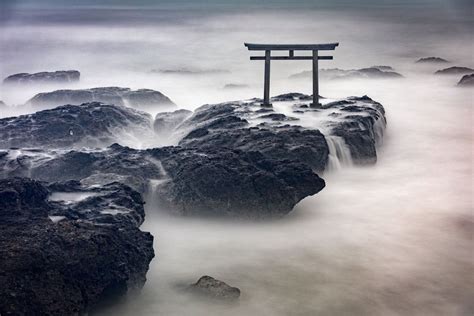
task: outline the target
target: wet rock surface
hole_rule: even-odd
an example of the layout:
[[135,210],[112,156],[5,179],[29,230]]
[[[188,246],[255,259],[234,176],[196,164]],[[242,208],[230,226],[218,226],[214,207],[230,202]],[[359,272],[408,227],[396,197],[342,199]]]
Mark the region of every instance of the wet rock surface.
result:
[[64,105],[53,109],[40,111],[32,114],[0,119],[0,148],[18,147],[23,148],[33,147],[48,148],[69,148],[87,146],[91,147],[100,146],[106,146],[119,141],[127,135],[135,134],[139,137],[151,136],[153,132],[151,125],[151,116],[143,112],[124,107],[93,102],[80,105]]
[[191,285],[189,289],[195,293],[201,295],[214,299],[227,300],[237,300],[240,296],[240,288],[233,287],[224,282],[209,276],[202,276],[196,283]]
[[176,108],[176,105],[165,95],[158,91],[147,89],[130,90],[130,88],[114,87],[98,87],[98,88],[71,90],[59,90],[37,94],[26,103],[34,107],[45,109],[67,104],[79,105],[84,103],[99,102],[121,106],[127,106],[146,111],[167,110]]
[[[122,184],[115,183],[99,188],[84,187],[75,182],[53,184],[49,185],[25,178],[0,179],[0,284],[0,314],[5,315],[32,315],[32,313],[40,315],[77,315],[86,312],[98,303],[125,294],[130,290],[140,288],[144,283],[149,263],[154,255],[152,244],[154,238],[148,233],[143,232],[138,229],[144,218],[143,202],[139,194]],[[56,194],[65,194],[90,194],[86,198],[62,201],[61,199],[49,200]]]
[[66,71],[45,72],[33,73],[20,73],[9,76],[3,80],[3,84],[31,84],[66,83],[75,82],[79,81],[80,77],[80,72],[76,70],[68,70]]
[[469,74],[471,75],[464,75],[460,80],[457,85],[459,86],[463,86],[468,87],[466,86],[473,87],[474,85],[474,74]]
[[[386,79],[402,78],[403,76],[399,73],[394,71],[392,67],[388,66],[372,66],[372,67],[357,69],[348,69],[350,70],[336,68],[330,69],[322,69],[319,71],[319,75],[324,78],[329,80],[352,79]],[[304,71],[299,73],[291,75],[290,78],[296,79],[301,78],[312,78],[312,71]]]
[[451,67],[436,71],[435,74],[438,75],[447,75],[466,74],[470,74],[474,72],[474,69],[466,67],[462,67],[454,66],[455,67]]

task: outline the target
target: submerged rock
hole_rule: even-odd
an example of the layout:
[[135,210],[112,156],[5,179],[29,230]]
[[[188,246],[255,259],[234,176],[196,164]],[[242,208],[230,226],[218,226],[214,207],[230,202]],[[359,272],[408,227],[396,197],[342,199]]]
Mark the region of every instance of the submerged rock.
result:
[[464,74],[469,74],[474,72],[474,69],[472,69],[467,67],[463,67],[453,66],[455,67],[451,67],[436,71],[435,74],[438,75],[445,75]]
[[235,287],[230,286],[224,282],[213,278],[209,276],[202,276],[196,283],[191,285],[190,289],[198,294],[204,295],[211,298],[229,300],[237,300],[240,296],[240,289]]
[[464,75],[460,80],[457,85],[460,86],[466,87],[468,86],[470,87],[474,86],[474,74],[470,74],[468,75]]
[[66,71],[45,72],[33,73],[20,73],[12,75],[4,79],[3,84],[28,84],[51,83],[64,83],[75,82],[79,81],[80,77],[80,72],[76,70],[70,70]]
[[[373,66],[368,68],[354,69],[347,70],[343,69],[333,68],[335,69],[321,69],[319,72],[320,76],[330,80],[347,79],[373,79],[396,78],[402,78],[402,75],[394,71],[391,67],[387,66]],[[291,75],[290,78],[312,78],[312,71],[304,71],[299,73]]]
[[416,61],[416,63],[438,63],[436,64],[443,63],[449,63],[449,61],[445,59],[438,57],[424,57],[426,58],[421,58]]
[[57,106],[68,104],[78,105],[91,102],[99,102],[121,106],[127,106],[147,111],[166,110],[176,108],[176,105],[165,95],[158,91],[147,89],[131,90],[130,88],[112,87],[101,87],[97,88],[72,90],[59,90],[37,94],[26,103],[34,107],[47,108],[53,108]]
[[138,140],[139,138],[153,135],[151,123],[152,118],[149,114],[124,107],[93,102],[80,105],[65,105],[52,109],[40,111],[32,114],[0,119],[0,148],[18,147],[23,148],[35,147],[46,148],[72,148],[106,146],[135,134]]
[[[78,315],[86,312],[98,303],[124,294],[130,290],[140,288],[144,283],[149,264],[154,256],[152,244],[154,239],[150,234],[140,231],[138,227],[144,219],[143,202],[138,193],[121,184],[112,184],[103,188],[86,188],[74,183],[66,183],[47,186],[36,181],[25,178],[0,179],[0,284],[0,314],[5,315],[31,315],[32,313],[40,315]],[[54,189],[59,189],[77,193],[92,192],[93,196],[77,201],[52,201],[48,199],[54,196]],[[114,213],[110,211],[110,207],[114,207],[121,212]]]
[[223,89],[230,89],[228,90],[235,89],[240,89],[247,88],[250,86],[246,84],[238,84],[230,83],[232,84],[228,84],[224,85]]

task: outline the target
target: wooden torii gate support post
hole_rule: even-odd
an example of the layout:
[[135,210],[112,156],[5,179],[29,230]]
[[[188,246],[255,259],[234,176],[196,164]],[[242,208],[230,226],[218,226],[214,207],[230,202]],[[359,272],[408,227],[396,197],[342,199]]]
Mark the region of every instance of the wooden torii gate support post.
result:
[[[263,106],[271,106],[270,99],[270,60],[312,60],[313,94],[313,102],[311,106],[316,107],[320,105],[319,100],[318,64],[318,60],[332,60],[334,56],[319,56],[319,50],[334,50],[340,43],[318,44],[258,44],[244,43],[245,47],[247,47],[249,51],[265,51],[265,56],[251,56],[249,60],[265,60],[264,81],[264,91]],[[271,50],[281,51],[288,50],[288,56],[271,56]],[[295,56],[293,51],[312,51],[312,56]]]

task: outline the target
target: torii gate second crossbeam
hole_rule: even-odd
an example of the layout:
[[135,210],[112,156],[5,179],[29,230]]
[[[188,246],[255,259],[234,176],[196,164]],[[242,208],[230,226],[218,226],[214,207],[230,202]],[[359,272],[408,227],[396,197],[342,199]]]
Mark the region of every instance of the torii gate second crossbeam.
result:
[[[270,60],[312,60],[313,70],[313,102],[311,106],[315,107],[319,106],[319,93],[318,70],[318,60],[332,60],[334,56],[319,56],[319,50],[334,50],[340,43],[318,44],[259,44],[243,43],[250,51],[265,51],[265,56],[251,56],[249,60],[265,60],[264,83],[264,96],[262,105],[267,106],[271,106],[269,94],[270,92]],[[307,51],[312,51],[312,56],[294,56],[294,50]],[[281,51],[288,50],[288,56],[271,56],[271,50],[276,50]]]

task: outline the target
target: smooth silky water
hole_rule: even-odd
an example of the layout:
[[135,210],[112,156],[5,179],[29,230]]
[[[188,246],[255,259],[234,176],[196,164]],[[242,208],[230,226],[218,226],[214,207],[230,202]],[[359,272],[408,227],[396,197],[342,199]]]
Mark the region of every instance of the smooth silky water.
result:
[[[95,314],[100,315],[469,315],[474,313],[472,181],[472,90],[454,87],[460,76],[436,77],[432,73],[445,65],[425,66],[413,64],[417,58],[435,55],[450,59],[461,66],[473,66],[472,53],[464,43],[471,38],[462,17],[449,9],[422,12],[409,7],[361,11],[348,9],[251,12],[223,8],[218,12],[159,10],[112,10],[102,13],[112,18],[97,23],[79,18],[90,13],[79,11],[73,22],[57,21],[50,23],[17,21],[13,18],[3,25],[1,77],[14,72],[77,68],[83,73],[79,88],[110,85],[157,89],[166,94],[182,108],[194,109],[201,104],[260,97],[263,80],[263,63],[248,60],[249,54],[242,42],[341,42],[333,61],[321,61],[321,68],[354,68],[384,64],[391,65],[405,77],[398,80],[321,81],[321,94],[334,99],[366,94],[385,106],[388,124],[375,166],[352,166],[338,159],[323,176],[327,185],[323,191],[300,202],[289,215],[279,220],[258,222],[193,219],[173,216],[155,205],[152,191],[147,195],[146,220],[141,229],[153,233],[156,256],[151,263],[144,289]],[[210,275],[240,288],[242,293],[239,303],[227,304],[206,301],[189,295],[182,289],[203,275]],[[311,68],[308,62],[272,62],[272,95],[293,91],[311,93],[311,80],[289,80],[288,75]],[[151,74],[148,70],[182,67],[197,69],[229,69],[230,73],[195,75],[175,75]],[[10,104],[22,103],[44,88],[27,90],[1,89],[0,98]],[[227,90],[222,87],[228,83],[246,83],[248,88]],[[5,116],[28,110],[13,107]]]

